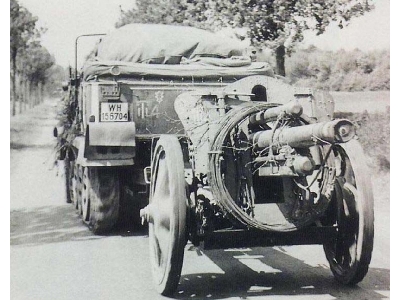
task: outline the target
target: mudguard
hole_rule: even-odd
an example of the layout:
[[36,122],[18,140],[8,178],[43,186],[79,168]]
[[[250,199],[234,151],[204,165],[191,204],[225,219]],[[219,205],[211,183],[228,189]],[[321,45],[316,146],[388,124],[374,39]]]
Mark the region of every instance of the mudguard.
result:
[[115,123],[107,122],[101,123],[89,123],[88,126],[89,146],[128,146],[133,147],[136,145],[135,140],[135,135],[136,131],[134,122],[113,122]]

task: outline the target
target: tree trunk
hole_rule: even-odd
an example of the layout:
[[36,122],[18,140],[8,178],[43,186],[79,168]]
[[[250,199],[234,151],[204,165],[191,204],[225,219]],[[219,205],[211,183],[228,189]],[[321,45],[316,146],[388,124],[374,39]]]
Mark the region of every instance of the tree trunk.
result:
[[19,87],[18,91],[19,95],[19,113],[21,114],[23,111],[24,93],[24,89],[23,74],[20,74],[19,79]]
[[12,85],[12,116],[15,116],[16,112],[16,97],[17,99],[16,90],[16,63],[17,49],[13,48],[15,49],[12,49],[11,60],[12,58],[12,68],[11,77]]
[[285,76],[285,47],[284,45],[280,45],[276,50],[276,64],[277,74],[281,76]]
[[34,105],[33,104],[34,108],[37,104],[38,102],[38,95],[37,84],[34,84],[33,87],[33,93],[34,103],[33,101]]
[[24,83],[24,87],[23,85],[24,91],[24,111],[28,110],[27,109],[28,99],[28,81],[25,77]]
[[33,87],[34,89],[32,82],[29,82],[29,108],[32,108],[34,105],[34,92]]
[[32,99],[31,88],[30,82],[28,79],[26,83],[27,83],[26,90],[27,88],[27,102],[28,108],[31,108]]
[[38,84],[38,104],[42,103],[43,99],[42,98],[42,85],[40,81]]
[[39,84],[36,84],[35,87],[35,99],[36,97],[35,106],[36,106],[40,103],[39,94]]

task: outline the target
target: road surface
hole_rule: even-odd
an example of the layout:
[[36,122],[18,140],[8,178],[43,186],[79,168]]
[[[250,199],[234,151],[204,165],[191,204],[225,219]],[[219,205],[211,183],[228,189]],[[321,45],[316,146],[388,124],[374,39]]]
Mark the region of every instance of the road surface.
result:
[[[145,230],[137,232],[131,228],[119,228],[108,236],[94,236],[84,225],[71,204],[65,203],[63,184],[62,166],[54,166],[54,140],[51,130],[56,123],[55,114],[56,100],[48,101],[31,111],[11,119],[11,203],[10,223],[11,300],[34,299],[44,300],[83,299],[143,300],[164,299],[153,290],[148,250],[148,237]],[[387,299],[389,295],[390,262],[389,257],[389,205],[388,176],[374,178],[374,191],[376,198],[376,235],[373,256],[368,275],[358,286],[351,288],[342,286],[335,282],[330,271],[321,246],[301,246],[203,251],[189,244],[186,248],[182,276],[175,299],[335,299]]]

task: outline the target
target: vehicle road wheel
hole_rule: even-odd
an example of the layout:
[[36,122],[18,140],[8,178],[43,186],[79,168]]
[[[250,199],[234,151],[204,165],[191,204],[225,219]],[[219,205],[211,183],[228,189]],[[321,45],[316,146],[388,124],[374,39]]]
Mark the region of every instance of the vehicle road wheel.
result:
[[88,192],[88,208],[89,212],[88,220],[90,229],[96,234],[106,233],[112,229],[116,223],[118,219],[120,200],[120,184],[118,174],[116,170],[111,168],[105,167],[103,168],[89,167],[87,168],[88,181],[90,182]]
[[82,182],[82,193],[81,200],[82,218],[84,222],[85,222],[89,221],[90,209],[90,196],[91,184],[89,176],[89,167],[83,167]]
[[367,170],[362,148],[355,139],[344,144],[342,144],[334,150],[335,156],[336,180],[334,194],[332,201],[336,205],[334,216],[334,221],[338,228],[338,234],[334,241],[324,244],[324,250],[334,276],[341,283],[350,285],[358,283],[364,278],[367,273],[372,254],[374,234],[374,223],[373,200],[372,190],[368,170]]
[[66,157],[64,160],[64,170],[65,182],[66,200],[67,203],[72,203],[73,199],[73,193],[71,196],[71,188],[72,184],[73,170],[71,170],[71,164],[74,163],[70,161],[69,158]]
[[78,186],[79,186],[78,182],[79,178],[78,171],[78,166],[74,163],[76,162],[72,162],[71,167],[71,172],[70,189],[70,193],[72,202],[76,210],[80,206],[78,205],[79,197],[79,191]]
[[181,147],[177,138],[173,136],[166,135],[161,137],[157,143],[155,149],[152,164],[152,175],[150,191],[150,204],[144,209],[146,217],[149,222],[149,230],[150,252],[153,276],[157,289],[161,294],[167,296],[174,293],[178,285],[180,279],[184,253],[184,249],[186,242],[186,200],[183,157]]
[[77,179],[76,183],[77,185],[77,190],[76,188],[77,193],[76,198],[77,196],[77,201],[76,206],[79,215],[82,215],[82,203],[83,185],[83,172],[84,168],[82,166],[78,165],[76,165]]

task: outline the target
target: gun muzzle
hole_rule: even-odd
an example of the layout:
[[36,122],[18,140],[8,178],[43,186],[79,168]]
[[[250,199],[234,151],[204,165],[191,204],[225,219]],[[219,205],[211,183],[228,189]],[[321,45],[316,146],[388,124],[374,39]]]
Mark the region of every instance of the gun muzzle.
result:
[[250,135],[250,141],[258,148],[263,148],[278,145],[288,145],[295,148],[310,147],[316,144],[333,143],[343,143],[352,139],[355,135],[355,129],[353,123],[345,119],[339,119],[339,120],[294,127],[288,127],[278,128],[273,134],[272,130],[261,131]]

